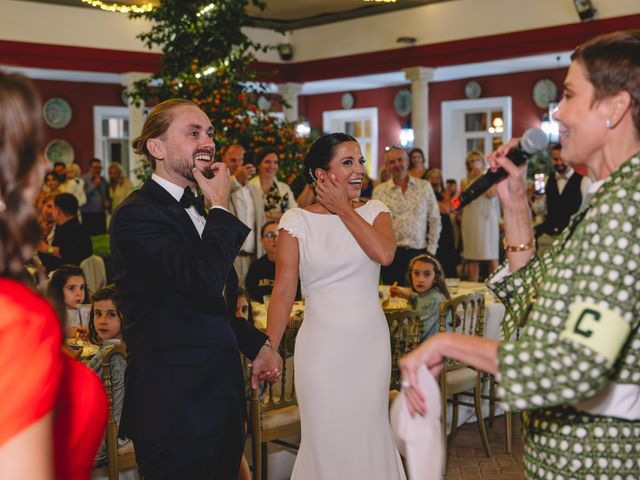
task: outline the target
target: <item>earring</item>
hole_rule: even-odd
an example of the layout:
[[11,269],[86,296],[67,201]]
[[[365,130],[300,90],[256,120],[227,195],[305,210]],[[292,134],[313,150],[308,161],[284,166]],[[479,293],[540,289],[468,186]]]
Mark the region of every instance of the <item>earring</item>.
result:
[[608,129],[611,129],[612,128],[612,124],[611,119],[607,119],[605,123],[605,127]]

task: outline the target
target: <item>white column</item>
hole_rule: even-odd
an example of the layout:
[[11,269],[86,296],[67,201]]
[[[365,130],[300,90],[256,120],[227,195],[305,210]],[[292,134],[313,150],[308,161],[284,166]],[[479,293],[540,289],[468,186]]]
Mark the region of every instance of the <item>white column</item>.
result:
[[405,78],[411,82],[412,102],[412,126],[414,133],[414,139],[413,146],[422,149],[425,155],[425,167],[429,167],[429,144],[428,97],[428,82],[433,79],[435,70],[433,68],[419,67],[404,68]]
[[[145,106],[144,102],[141,102],[140,106],[136,106],[130,99],[129,102],[129,171],[128,173],[131,181],[135,183],[137,180],[134,172],[139,160],[133,151],[132,142],[141,132],[144,124],[145,118],[144,112]],[[132,90],[135,82],[150,77],[151,73],[133,72],[121,73],[121,85],[128,90]]]
[[289,82],[289,83],[278,84],[278,91],[289,105],[289,107],[284,109],[285,117],[288,121],[292,122],[297,121],[299,117],[298,112],[298,97],[302,91],[302,83],[293,83]]

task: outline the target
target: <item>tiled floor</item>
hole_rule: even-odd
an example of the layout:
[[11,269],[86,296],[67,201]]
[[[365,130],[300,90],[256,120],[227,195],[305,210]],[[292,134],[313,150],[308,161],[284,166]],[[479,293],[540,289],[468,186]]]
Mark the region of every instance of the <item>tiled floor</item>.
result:
[[[504,431],[504,416],[496,417],[493,427],[487,428],[492,452],[491,458],[485,455],[476,423],[466,423],[458,431],[455,437],[449,444],[449,463],[447,480],[524,480],[522,457],[522,444],[520,434],[520,424],[518,415],[513,415],[513,451],[511,455],[505,454]],[[295,452],[270,444],[269,449],[269,480],[285,480],[289,478],[295,457]],[[246,456],[250,459],[250,451],[246,450]],[[297,439],[290,439],[294,444]]]
[[504,480],[524,480],[522,457],[522,445],[520,433],[519,415],[513,415],[513,451],[511,455],[507,454],[505,449],[504,422],[504,416],[496,417],[494,424],[488,431],[492,454],[491,458],[485,455],[476,423],[467,423],[459,429],[454,439],[449,444],[449,464],[447,480],[476,480],[481,479]]

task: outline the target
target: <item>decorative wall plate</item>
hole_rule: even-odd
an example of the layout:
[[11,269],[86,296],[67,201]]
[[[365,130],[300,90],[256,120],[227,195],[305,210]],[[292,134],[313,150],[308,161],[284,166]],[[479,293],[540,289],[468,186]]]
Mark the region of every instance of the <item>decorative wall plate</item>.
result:
[[355,102],[355,98],[354,98],[353,94],[347,92],[342,95],[341,100],[341,106],[345,109],[350,109],[354,106]]
[[71,108],[67,101],[58,97],[50,98],[44,105],[43,110],[43,115],[45,123],[49,126],[56,129],[62,129],[68,125],[72,117],[72,113]]
[[535,104],[540,108],[547,109],[550,103],[557,101],[557,88],[555,83],[550,78],[543,78],[535,83],[532,93],[532,97]]
[[480,97],[482,92],[481,86],[478,82],[474,81],[469,81],[465,86],[465,96],[469,99],[476,99]]
[[397,115],[403,117],[409,115],[412,111],[412,95],[410,90],[406,89],[397,92],[394,98],[394,109]]
[[44,152],[46,159],[52,163],[59,162],[63,162],[66,164],[72,163],[74,159],[74,152],[72,147],[66,140],[56,139],[46,145]]
[[257,104],[260,110],[267,111],[271,109],[271,100],[267,97],[263,95],[260,95],[257,100]]

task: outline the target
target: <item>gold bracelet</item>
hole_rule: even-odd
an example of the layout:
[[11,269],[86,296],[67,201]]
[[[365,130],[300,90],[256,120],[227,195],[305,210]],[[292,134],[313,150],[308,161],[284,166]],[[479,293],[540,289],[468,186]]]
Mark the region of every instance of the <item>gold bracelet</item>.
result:
[[506,236],[503,240],[503,245],[506,252],[520,252],[535,249],[535,237],[529,242],[525,244],[515,245],[509,245]]

